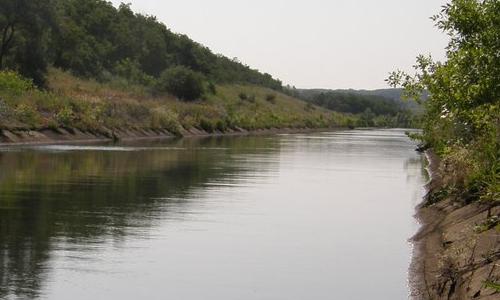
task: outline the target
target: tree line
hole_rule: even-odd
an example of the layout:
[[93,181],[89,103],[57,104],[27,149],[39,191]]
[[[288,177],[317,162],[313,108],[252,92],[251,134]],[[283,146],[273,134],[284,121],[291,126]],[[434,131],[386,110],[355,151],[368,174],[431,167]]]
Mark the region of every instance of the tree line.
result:
[[284,92],[290,95],[301,99],[315,105],[337,112],[355,115],[358,117],[356,123],[352,126],[369,127],[396,127],[413,128],[419,126],[419,113],[408,108],[400,101],[387,97],[362,93],[358,91],[351,92],[346,90],[303,90],[290,87],[285,87]]
[[[24,76],[32,79],[37,86],[44,87],[48,67],[53,66],[70,72],[78,76],[104,81],[118,77],[126,79],[132,83],[155,87],[159,89],[170,88],[174,90],[197,89],[211,89],[211,85],[218,83],[239,83],[260,85],[277,90],[282,89],[282,83],[268,74],[252,69],[236,60],[215,53],[184,35],[174,33],[154,17],[133,12],[129,4],[122,4],[116,8],[109,2],[101,0],[0,0],[0,69],[15,70]],[[197,97],[200,93],[185,93],[181,91],[178,96],[191,100]],[[172,75],[177,75],[182,82],[172,82]],[[179,89],[178,84],[186,86]],[[164,82],[158,82],[161,77]]]
[[364,95],[352,93],[332,91],[320,93],[312,97],[310,101],[315,104],[335,111],[355,114],[362,113],[369,108],[375,115],[394,115],[401,111],[402,109],[401,105],[394,100],[378,96]]

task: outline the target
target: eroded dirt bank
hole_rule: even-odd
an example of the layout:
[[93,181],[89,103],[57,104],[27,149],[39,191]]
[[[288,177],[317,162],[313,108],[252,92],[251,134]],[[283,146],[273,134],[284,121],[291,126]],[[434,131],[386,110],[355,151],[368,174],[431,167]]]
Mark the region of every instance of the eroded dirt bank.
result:
[[[459,199],[447,198],[430,206],[427,198],[418,209],[417,217],[422,226],[420,230],[413,238],[415,251],[410,273],[411,294],[413,298],[418,300],[425,299],[433,300],[450,299],[460,300],[471,299],[492,300],[500,299],[500,294],[494,285],[500,283],[500,233],[498,225],[500,210],[498,203],[475,203],[467,204]],[[431,152],[426,152],[427,157],[430,163],[429,168],[431,179],[428,185],[429,194],[433,193],[443,185],[443,178],[446,174],[444,166],[440,165],[439,159]]]

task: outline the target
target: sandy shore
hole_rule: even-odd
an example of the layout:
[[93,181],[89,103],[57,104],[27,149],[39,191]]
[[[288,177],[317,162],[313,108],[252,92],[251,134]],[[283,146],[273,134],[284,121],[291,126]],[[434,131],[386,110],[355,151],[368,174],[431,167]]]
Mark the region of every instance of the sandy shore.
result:
[[[485,221],[500,215],[500,207],[496,204],[475,203],[466,204],[460,199],[453,199],[449,198],[428,206],[426,199],[417,209],[416,217],[422,226],[418,233],[412,238],[414,245],[414,255],[410,270],[411,298],[416,300],[429,299],[437,300],[446,299],[474,299],[489,300],[500,299],[500,293],[494,288],[487,286],[487,282],[496,283],[500,282],[500,233],[498,229],[485,227]],[[429,194],[443,185],[444,168],[440,164],[438,157],[431,152],[426,152],[431,179],[427,187]]]

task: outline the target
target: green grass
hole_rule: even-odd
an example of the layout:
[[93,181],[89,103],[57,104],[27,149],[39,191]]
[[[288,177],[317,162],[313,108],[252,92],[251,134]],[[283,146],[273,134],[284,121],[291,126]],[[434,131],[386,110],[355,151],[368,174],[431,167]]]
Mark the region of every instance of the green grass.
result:
[[485,287],[495,290],[496,292],[500,292],[500,285],[499,283],[489,282],[485,282]]
[[329,111],[309,104],[273,90],[257,86],[239,85],[226,85],[216,86],[216,93],[207,95],[204,99],[192,102],[183,102],[170,95],[154,95],[144,87],[139,85],[129,85],[119,80],[107,83],[101,83],[91,80],[84,80],[53,68],[48,75],[48,88],[45,92],[34,88],[29,82],[12,73],[3,72],[0,78],[0,87],[3,81],[8,88],[0,89],[0,127],[7,129],[35,129],[65,127],[77,128],[83,130],[98,130],[120,128],[166,129],[174,133],[180,133],[182,128],[188,129],[193,128],[203,129],[209,132],[240,128],[250,130],[276,128],[307,128],[346,127],[354,122],[356,117]]

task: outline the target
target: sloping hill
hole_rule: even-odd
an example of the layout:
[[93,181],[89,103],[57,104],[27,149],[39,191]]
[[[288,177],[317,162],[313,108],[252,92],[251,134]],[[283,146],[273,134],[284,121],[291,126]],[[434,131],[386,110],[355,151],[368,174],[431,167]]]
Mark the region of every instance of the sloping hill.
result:
[[152,95],[140,85],[125,86],[119,83],[100,83],[96,81],[82,79],[57,69],[51,69],[47,78],[48,91],[43,91],[35,88],[26,80],[11,72],[0,72],[0,85],[7,82],[11,85],[4,85],[0,90],[0,128],[10,131],[76,129],[80,132],[90,132],[115,138],[114,134],[131,130],[149,131],[174,135],[183,135],[197,132],[202,134],[213,133],[238,132],[264,129],[346,127],[356,122],[356,117],[345,114],[335,113],[265,87],[250,85],[224,84],[214,87],[214,92],[197,101],[183,101],[171,95]]

